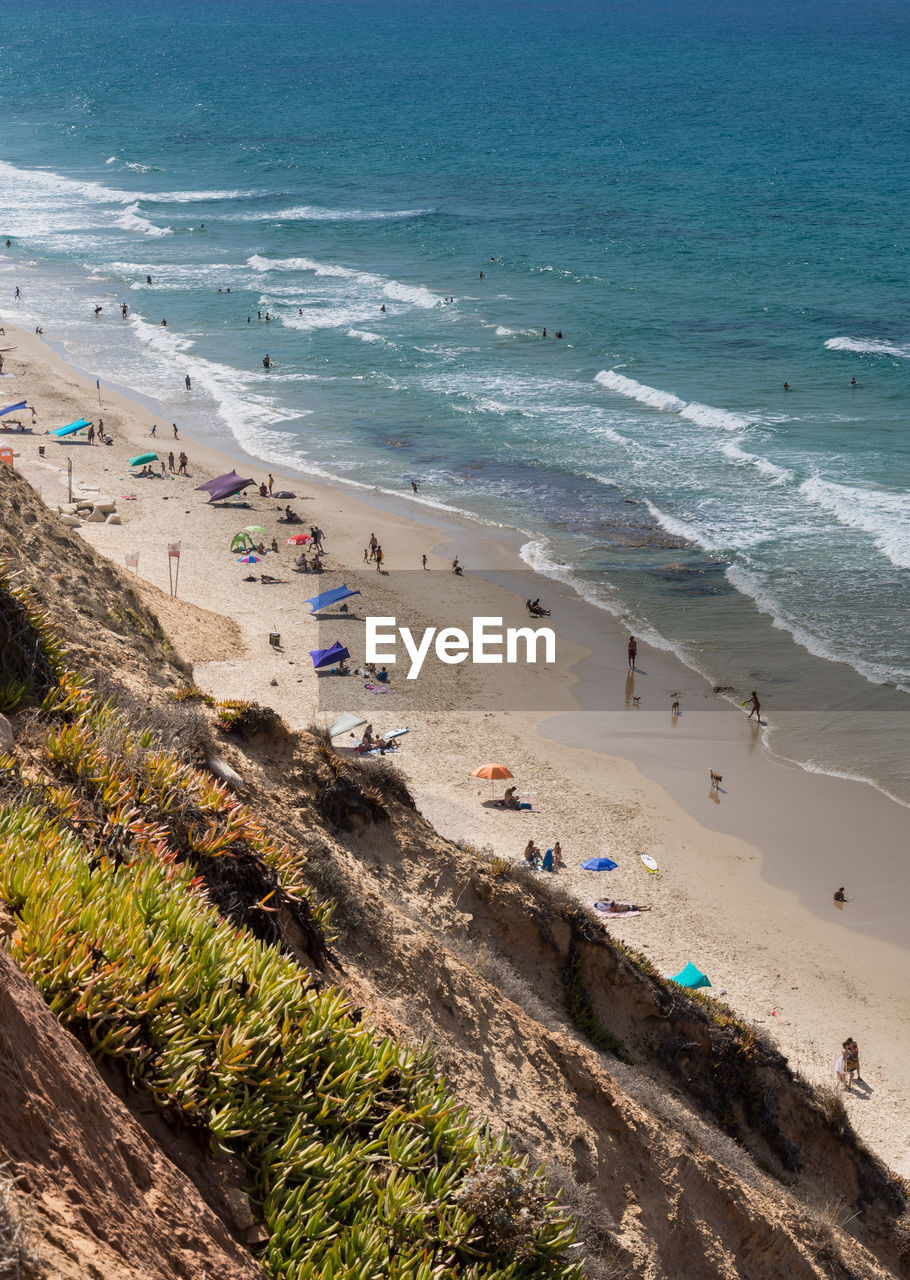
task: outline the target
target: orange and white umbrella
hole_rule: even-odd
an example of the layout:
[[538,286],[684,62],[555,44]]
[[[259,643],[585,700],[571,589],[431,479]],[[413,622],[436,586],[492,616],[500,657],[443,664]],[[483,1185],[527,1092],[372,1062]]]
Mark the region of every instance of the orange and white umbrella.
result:
[[471,776],[492,780],[502,780],[515,777],[508,768],[498,763],[487,763],[471,771]]

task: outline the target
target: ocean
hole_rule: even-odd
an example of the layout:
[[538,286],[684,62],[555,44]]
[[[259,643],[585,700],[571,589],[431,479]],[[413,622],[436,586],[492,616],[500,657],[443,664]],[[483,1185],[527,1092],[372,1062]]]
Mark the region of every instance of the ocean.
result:
[[757,686],[770,721],[769,748],[809,768],[864,778],[910,804],[910,637],[906,623],[910,591],[910,294],[907,226],[910,13],[904,3],[592,3],[495,0],[369,4],[346,0],[249,4],[162,0],[152,8],[88,0],[76,6],[35,0],[5,10],[0,40],[0,316],[45,328],[84,370],[152,396],[191,436],[236,444],[265,464],[309,470],[360,484],[445,507],[524,531],[527,564],[566,581],[652,642],[672,649],[736,701]]

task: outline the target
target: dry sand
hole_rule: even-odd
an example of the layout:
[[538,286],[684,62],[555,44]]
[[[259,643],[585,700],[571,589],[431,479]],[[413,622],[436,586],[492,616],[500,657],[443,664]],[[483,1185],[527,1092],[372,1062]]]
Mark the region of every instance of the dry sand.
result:
[[[6,401],[26,398],[39,411],[38,431],[98,413],[116,438],[113,447],[62,444],[42,435],[0,437],[16,451],[15,464],[53,507],[67,496],[66,459],[72,458],[75,489],[117,497],[123,525],[85,525],[79,534],[122,567],[126,553],[139,551],[139,576],[168,593],[168,542],[181,542],[179,597],[197,610],[166,602],[161,618],[195,666],[196,682],[220,697],[249,697],[275,706],[294,728],[329,722],[340,709],[363,712],[380,731],[409,726],[397,760],[412,782],[420,809],[444,833],[517,861],[529,836],[544,848],[560,838],[567,865],[557,880],[587,903],[604,896],[652,904],[652,912],[609,924],[610,932],[641,948],[667,974],[694,960],[735,1010],[769,1031],[808,1078],[831,1084],[838,1045],[849,1033],[860,1043],[865,1086],[846,1098],[856,1129],[899,1173],[910,1177],[910,1020],[906,998],[910,954],[901,944],[910,894],[906,863],[908,812],[865,785],[805,773],[771,759],[744,716],[669,655],[641,647],[634,687],[627,680],[624,633],[614,620],[587,607],[557,583],[530,575],[517,557],[518,537],[506,530],[486,529],[427,506],[272,472],[305,522],[325,529],[329,571],[321,577],[295,575],[286,538],[296,530],[277,522],[284,502],[252,496],[248,510],[209,508],[193,486],[233,466],[261,481],[269,468],[184,441],[172,442],[143,403],[104,389],[100,412],[94,387],[35,336],[7,328]],[[553,668],[499,668],[479,682],[467,667],[433,667],[412,687],[394,667],[391,696],[366,694],[357,679],[314,678],[308,650],[341,638],[362,661],[365,615],[393,615],[416,630],[476,614],[502,615],[507,626],[528,624],[522,600],[533,593],[553,606],[560,653]],[[485,803],[495,791],[468,774],[487,759],[505,762],[535,806],[531,812],[505,813]],[[126,458],[147,447],[190,454],[190,479],[132,480]],[[276,535],[281,550],[248,571],[227,549],[231,535],[246,524],[263,526],[267,545]],[[362,591],[349,614],[317,626],[302,600],[344,582]],[[388,576],[362,561],[371,530],[383,542]],[[579,862],[606,853],[620,865],[612,873],[584,873]],[[288,581],[275,587],[242,580],[260,569]],[[852,899],[836,912],[831,891],[844,882]],[[641,852],[656,856],[661,874],[651,877],[639,860]],[[721,793],[708,791],[709,767],[725,775]],[[462,579],[448,571],[456,551],[469,570]],[[678,691],[684,714],[672,719],[669,705]],[[283,637],[280,651],[267,643],[273,629]],[[201,609],[225,616],[216,626]]]

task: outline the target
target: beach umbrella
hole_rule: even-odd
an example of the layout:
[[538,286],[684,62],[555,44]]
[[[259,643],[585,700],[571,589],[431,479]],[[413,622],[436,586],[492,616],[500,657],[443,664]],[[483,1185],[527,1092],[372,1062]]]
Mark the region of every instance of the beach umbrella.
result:
[[492,780],[500,780],[509,779],[514,777],[513,773],[506,767],[497,763],[487,763],[471,771],[471,776]]
[[353,732],[355,729],[367,724],[366,718],[360,716],[355,713],[345,712],[334,723],[329,730],[329,737],[335,737],[348,732]]
[[248,533],[265,533],[265,528],[258,526],[244,526],[244,531]]
[[710,987],[712,984],[705,974],[698,970],[692,962],[688,962],[680,972],[669,979],[682,986],[691,989],[695,989],[703,987]]
[[251,552],[248,554],[237,558],[239,563],[254,564],[260,562],[260,557]]
[[328,606],[355,594],[361,594],[360,590],[353,590],[344,585],[338,588],[325,592],[304,601],[312,606],[312,612],[315,613]]
[[350,653],[341,643],[336,641],[333,645],[326,649],[310,651],[310,655],[313,661],[313,665],[316,670],[330,666],[342,660],[350,658]]
[[580,864],[583,869],[595,871],[607,871],[615,869],[618,864],[605,857],[590,859]]
[[306,534],[299,534],[291,537],[286,540],[286,545],[301,545],[313,541],[312,535]]
[[128,460],[128,466],[136,466],[158,461],[158,455],[153,452],[145,452]]
[[3,417],[10,413],[27,408],[27,402],[23,401],[7,406],[6,408],[0,409],[0,417]]

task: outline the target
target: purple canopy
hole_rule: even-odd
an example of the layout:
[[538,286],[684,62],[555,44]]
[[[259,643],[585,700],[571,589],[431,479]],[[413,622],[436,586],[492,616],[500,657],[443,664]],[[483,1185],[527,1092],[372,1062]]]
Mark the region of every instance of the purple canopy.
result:
[[255,483],[253,479],[243,479],[234,470],[196,487],[197,491],[204,491],[210,494],[209,502],[212,503],[232,496],[240,492],[247,487]]
[[329,649],[309,651],[313,661],[314,669],[318,669],[332,665],[350,657],[349,651],[337,640]]

